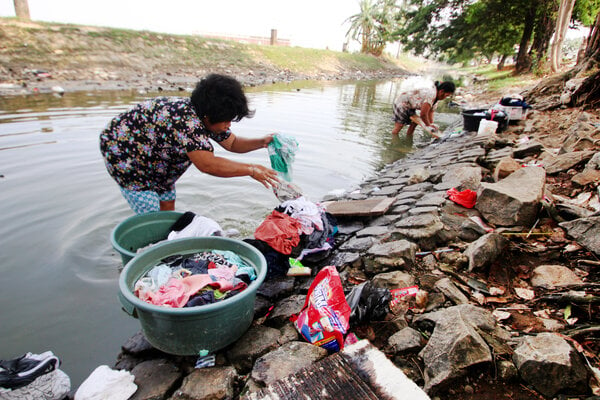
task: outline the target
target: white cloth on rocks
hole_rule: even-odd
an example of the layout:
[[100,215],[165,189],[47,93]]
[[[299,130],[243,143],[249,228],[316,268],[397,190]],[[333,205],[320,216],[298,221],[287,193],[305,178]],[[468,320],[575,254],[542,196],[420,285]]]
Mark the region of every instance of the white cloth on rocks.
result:
[[127,400],[136,392],[137,386],[134,382],[135,377],[130,372],[123,370],[113,370],[106,365],[101,365],[95,369],[92,373],[80,386],[76,392],[74,398],[76,400]]

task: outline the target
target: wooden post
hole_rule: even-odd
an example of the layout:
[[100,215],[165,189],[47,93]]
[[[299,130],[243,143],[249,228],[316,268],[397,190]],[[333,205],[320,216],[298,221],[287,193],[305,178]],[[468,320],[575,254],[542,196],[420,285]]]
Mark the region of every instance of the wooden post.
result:
[[270,45],[277,45],[277,29],[271,29]]
[[16,17],[23,20],[29,21],[31,20],[29,10],[28,4],[28,0],[14,0],[14,5]]

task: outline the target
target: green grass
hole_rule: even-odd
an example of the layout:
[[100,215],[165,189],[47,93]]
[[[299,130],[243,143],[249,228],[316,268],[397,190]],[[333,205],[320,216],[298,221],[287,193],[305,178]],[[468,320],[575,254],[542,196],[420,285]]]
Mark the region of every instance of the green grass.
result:
[[128,61],[136,58],[145,61],[138,66],[142,70],[146,64],[155,69],[184,69],[188,71],[196,70],[234,67],[248,70],[265,68],[307,75],[337,73],[345,71],[363,71],[394,70],[404,68],[398,60],[356,53],[345,53],[339,51],[280,46],[264,46],[191,35],[174,35],[154,32],[102,27],[90,27],[68,24],[34,22],[27,28],[14,23],[15,18],[0,18],[0,34],[3,44],[0,54],[9,55],[4,60],[0,59],[0,67],[11,67],[17,60],[20,68],[30,65],[41,65],[50,69],[72,68],[74,56],[82,60],[94,60],[94,67],[109,68],[121,66],[118,57],[127,57]]
[[459,68],[462,74],[476,76],[479,80],[483,80],[489,90],[499,90],[512,87],[527,85],[538,79],[531,74],[514,75],[514,71],[513,68],[508,67],[498,71],[495,65],[485,65],[483,66]]

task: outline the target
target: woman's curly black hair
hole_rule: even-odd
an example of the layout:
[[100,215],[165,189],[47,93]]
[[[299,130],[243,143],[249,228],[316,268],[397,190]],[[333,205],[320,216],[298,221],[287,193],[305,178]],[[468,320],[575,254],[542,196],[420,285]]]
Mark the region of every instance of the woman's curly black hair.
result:
[[235,79],[229,76],[217,74],[210,74],[198,82],[190,97],[192,105],[197,114],[200,118],[207,117],[210,123],[215,123],[232,121],[237,122],[246,117],[251,118],[255,112],[248,108],[248,102],[241,84]]
[[454,93],[456,88],[455,84],[451,81],[445,81],[441,83],[437,81],[436,80],[435,85],[437,90],[441,90],[447,93],[451,93],[452,94]]

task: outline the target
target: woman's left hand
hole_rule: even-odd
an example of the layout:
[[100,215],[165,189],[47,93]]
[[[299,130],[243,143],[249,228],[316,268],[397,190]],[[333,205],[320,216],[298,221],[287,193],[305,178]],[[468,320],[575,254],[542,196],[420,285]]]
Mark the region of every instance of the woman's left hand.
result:
[[253,164],[250,166],[251,170],[250,176],[254,179],[258,181],[262,184],[267,188],[276,186],[280,182],[276,171],[270,168],[268,168],[258,164]]

